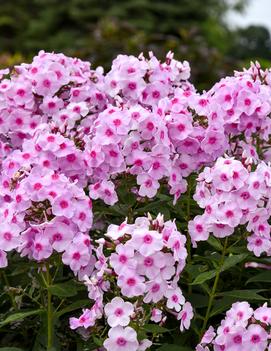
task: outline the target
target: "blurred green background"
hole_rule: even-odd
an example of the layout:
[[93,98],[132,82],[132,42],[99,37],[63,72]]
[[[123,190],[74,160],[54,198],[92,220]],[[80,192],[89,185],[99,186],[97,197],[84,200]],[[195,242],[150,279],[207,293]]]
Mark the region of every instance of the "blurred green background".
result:
[[91,61],[95,67],[100,64],[109,69],[113,58],[120,53],[133,54],[138,55],[142,50],[145,54],[151,49],[161,60],[167,51],[173,50],[177,59],[190,61],[192,69],[192,79],[199,89],[205,89],[209,87],[219,78],[249,64],[250,60],[259,60],[263,66],[268,66],[271,55],[271,42],[269,30],[263,26],[251,26],[239,29],[233,29],[230,22],[226,17],[229,11],[244,11],[249,2],[259,0],[65,0],[0,0],[0,67],[6,67],[23,61],[28,62],[41,49],[48,51],[63,52],[68,55],[73,55]]

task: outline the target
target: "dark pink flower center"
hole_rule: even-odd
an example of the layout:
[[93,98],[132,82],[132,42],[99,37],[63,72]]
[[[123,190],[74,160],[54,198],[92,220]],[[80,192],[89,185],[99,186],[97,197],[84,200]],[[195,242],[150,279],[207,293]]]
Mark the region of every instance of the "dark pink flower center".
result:
[[145,257],[144,264],[146,267],[150,267],[153,266],[154,261],[153,258],[149,257],[147,257],[146,259]]
[[10,232],[5,232],[7,233],[3,233],[5,234],[3,235],[5,240],[8,241],[10,241],[12,238],[12,236]]
[[127,262],[127,257],[124,255],[120,255],[119,257],[119,261],[123,264]]
[[152,236],[150,234],[146,234],[144,237],[144,239],[143,239],[145,244],[151,244],[153,240]]
[[62,235],[59,233],[55,233],[53,236],[53,241],[61,241],[62,239]]
[[257,334],[255,334],[251,336],[251,342],[257,344],[255,343],[259,343],[261,340],[260,336]]
[[60,200],[60,206],[63,210],[64,209],[68,208],[69,205],[67,201],[66,200],[62,200],[61,202]]
[[176,303],[178,302],[178,297],[175,293],[173,296],[172,294],[172,301]]
[[198,233],[202,233],[203,229],[203,226],[201,224],[197,224],[196,227],[196,229]]
[[137,281],[133,278],[129,278],[127,281],[127,284],[130,286],[135,286],[136,282]]
[[79,260],[81,256],[79,252],[75,252],[75,254],[74,252],[72,258],[77,261]]
[[151,290],[154,294],[155,293],[159,291],[160,289],[160,285],[157,283],[156,283],[152,286]]
[[117,317],[119,317],[123,315],[123,309],[119,308],[117,308],[114,313]]
[[225,212],[227,218],[231,218],[234,217],[234,214],[232,210],[227,210],[226,213]]
[[241,335],[237,335],[233,338],[233,342],[236,344],[241,344],[242,343],[242,339]]
[[117,345],[121,347],[125,346],[127,343],[127,341],[122,337],[118,337],[117,340]]

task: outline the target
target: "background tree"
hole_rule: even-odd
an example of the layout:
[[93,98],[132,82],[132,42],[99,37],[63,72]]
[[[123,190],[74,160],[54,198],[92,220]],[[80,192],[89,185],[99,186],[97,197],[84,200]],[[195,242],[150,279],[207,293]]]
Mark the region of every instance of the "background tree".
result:
[[242,11],[248,0],[205,0],[203,5],[202,0],[158,0],[154,2],[150,0],[71,0],[64,1],[54,0],[15,0],[8,2],[1,0],[0,5],[0,29],[1,33],[0,49],[5,55],[0,62],[2,66],[21,60],[21,54],[28,60],[41,49],[57,52],[61,51],[69,55],[75,55],[90,60],[96,65],[102,64],[108,69],[113,57],[120,53],[136,54],[153,50],[158,57],[163,57],[168,50],[172,50],[178,59],[187,59],[193,67],[193,80],[198,83],[200,88],[207,88],[218,78],[241,66],[240,61],[252,59],[255,57],[267,59],[270,55],[270,45],[269,32],[263,27],[251,27],[234,31],[230,30],[225,20],[226,13],[230,10]]

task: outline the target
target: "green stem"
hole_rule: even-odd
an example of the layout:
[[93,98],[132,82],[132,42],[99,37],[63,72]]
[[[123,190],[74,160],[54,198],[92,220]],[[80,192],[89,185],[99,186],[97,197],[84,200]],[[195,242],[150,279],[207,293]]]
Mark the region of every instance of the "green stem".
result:
[[59,271],[59,267],[61,267],[61,259],[60,255],[58,255],[56,265],[56,269],[52,279],[53,282],[55,280]]
[[14,295],[11,291],[10,289],[10,285],[7,277],[4,271],[2,271],[3,280],[5,285],[6,285],[7,291],[7,293],[9,297],[11,302],[14,309],[17,310],[17,306],[16,301]]
[[[53,333],[53,319],[52,300],[52,295],[49,289],[47,288],[47,351],[51,350],[53,341],[52,339]],[[51,285],[52,281],[50,273],[50,268],[48,263],[46,263],[46,279],[47,285],[48,287]]]
[[228,237],[226,237],[223,248],[221,258],[219,264],[219,265],[217,268],[216,274],[214,282],[213,287],[209,296],[208,306],[207,309],[200,335],[203,336],[203,334],[205,331],[208,321],[210,317],[210,314],[214,298],[215,298],[216,292],[217,287],[220,276],[221,270],[224,263],[225,256],[227,248],[228,241]]
[[46,289],[48,288],[48,285],[47,278],[45,278],[45,277],[42,270],[43,270],[43,267],[41,267],[39,273],[40,273],[40,277],[41,277]]
[[55,312],[57,312],[65,301],[65,299],[62,299],[61,301],[55,310]]

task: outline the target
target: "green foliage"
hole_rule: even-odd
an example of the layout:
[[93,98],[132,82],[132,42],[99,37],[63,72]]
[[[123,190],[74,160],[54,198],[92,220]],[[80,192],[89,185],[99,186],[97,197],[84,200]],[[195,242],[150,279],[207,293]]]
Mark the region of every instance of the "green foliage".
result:
[[0,323],[0,328],[10,323],[19,321],[24,319],[27,317],[40,314],[44,312],[44,310],[40,309],[36,310],[33,310],[21,312],[16,313],[12,314],[11,314],[5,319]]
[[[82,308],[90,308],[92,303],[87,297],[86,287],[81,283],[77,282],[67,267],[62,268],[59,254],[54,254],[46,264],[27,261],[15,255],[10,258],[10,266],[0,273],[0,288],[2,292],[0,296],[0,347],[12,346],[31,351],[66,350],[87,351],[94,350],[101,346],[106,336],[107,330],[100,326],[93,329],[89,339],[84,341],[78,334],[70,330],[68,323],[69,317],[80,315]],[[224,239],[209,238],[207,242],[201,242],[197,248],[192,248],[188,239],[187,244],[189,254],[186,266],[181,276],[180,285],[187,300],[192,303],[195,313],[190,330],[181,335],[175,320],[169,316],[168,320],[162,326],[151,324],[137,326],[138,335],[142,339],[154,334],[154,343],[153,350],[192,351],[199,340],[203,329],[223,318],[223,314],[234,302],[247,300],[256,306],[268,301],[270,297],[270,292],[264,284],[271,282],[271,271],[262,272],[258,269],[245,268],[245,263],[254,259],[243,244],[242,235],[239,231],[233,235]],[[91,233],[93,240],[102,236],[109,223],[121,223],[127,217],[129,223],[133,222],[136,217],[148,214],[155,216],[161,211],[171,218],[175,217],[178,228],[189,238],[187,224],[189,220],[201,212],[191,196],[194,191],[196,180],[193,174],[188,178],[188,190],[174,206],[171,197],[167,195],[167,189],[162,187],[157,197],[151,201],[147,199],[138,199],[132,191],[135,184],[134,178],[126,175],[124,179],[120,177],[119,182],[123,185],[118,190],[120,201],[117,205],[109,207],[98,201],[94,202],[93,210],[96,224],[100,221],[102,226]],[[51,330],[51,345],[48,349],[48,334]],[[48,314],[51,318],[48,326]]]
[[75,284],[73,280],[71,280],[64,283],[55,284],[48,287],[48,291],[50,291],[52,295],[54,295],[60,297],[71,297],[76,295],[77,294],[77,290]]
[[156,350],[161,351],[192,351],[192,349],[188,347],[184,347],[172,344],[165,344]]
[[267,272],[263,272],[255,275],[249,279],[248,278],[247,284],[250,283],[254,282],[258,282],[271,283],[271,272],[269,271],[265,271]]
[[165,328],[155,324],[146,324],[145,326],[144,324],[144,329],[146,332],[150,332],[154,334],[159,334],[168,332],[168,329]]
[[91,60],[96,65],[103,65],[108,69],[113,58],[120,53],[134,54],[138,55],[142,50],[145,54],[152,49],[160,59],[170,50],[174,51],[176,58],[190,61],[192,68],[193,80],[197,82],[200,88],[207,88],[220,77],[241,66],[241,62],[248,61],[256,57],[260,59],[270,59],[270,37],[268,31],[261,27],[253,27],[236,31],[230,30],[224,19],[226,12],[231,9],[242,10],[247,0],[204,0],[204,7],[201,0],[156,0],[69,0],[64,2],[57,0],[15,0],[0,3],[0,26],[1,36],[0,47],[1,53],[9,53],[0,58],[0,66],[11,65],[19,61],[18,52],[28,60],[41,49],[51,51],[62,52]]

